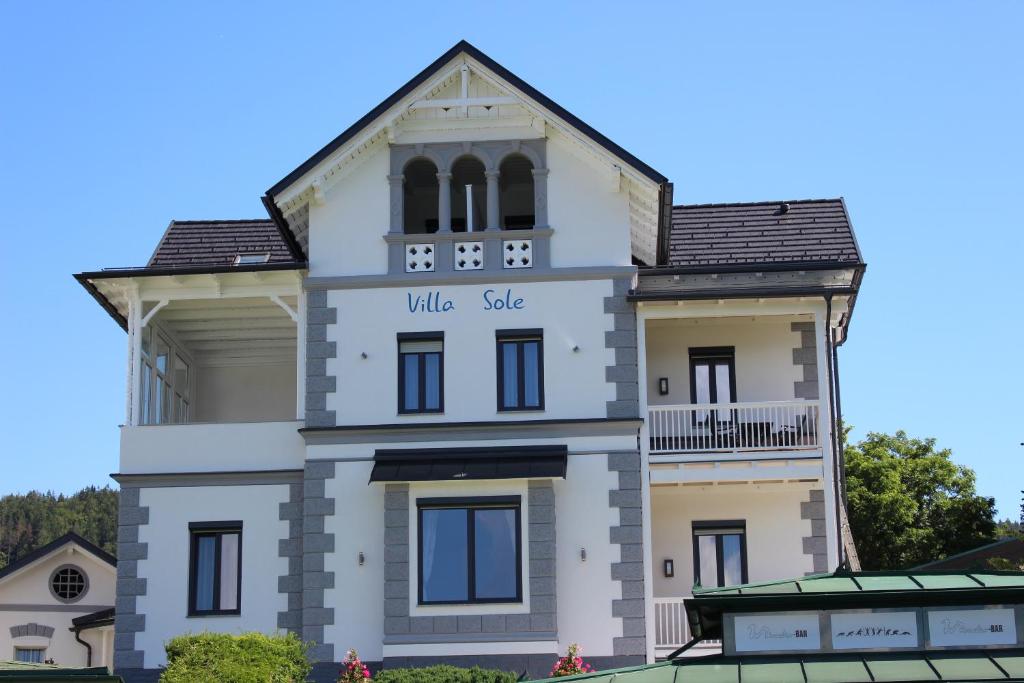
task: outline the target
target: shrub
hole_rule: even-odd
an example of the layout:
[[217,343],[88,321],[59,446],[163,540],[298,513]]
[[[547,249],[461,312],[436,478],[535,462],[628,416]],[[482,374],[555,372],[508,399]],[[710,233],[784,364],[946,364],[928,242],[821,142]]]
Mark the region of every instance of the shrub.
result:
[[306,658],[306,646],[293,634],[270,636],[254,632],[238,635],[207,633],[175,637],[165,645],[168,664],[160,679],[161,683],[303,683],[312,668]]
[[404,669],[388,669],[381,671],[374,676],[374,683],[515,683],[519,677],[514,673],[497,670],[487,670],[475,667],[469,669],[446,665],[436,665],[428,667]]

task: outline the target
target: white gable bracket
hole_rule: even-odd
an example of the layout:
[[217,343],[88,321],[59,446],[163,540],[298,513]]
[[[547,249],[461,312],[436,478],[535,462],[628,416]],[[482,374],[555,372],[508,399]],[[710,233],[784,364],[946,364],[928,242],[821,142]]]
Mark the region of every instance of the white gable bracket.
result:
[[294,323],[298,324],[299,320],[298,314],[296,310],[292,308],[277,295],[270,295],[270,300],[276,304],[286,312]]

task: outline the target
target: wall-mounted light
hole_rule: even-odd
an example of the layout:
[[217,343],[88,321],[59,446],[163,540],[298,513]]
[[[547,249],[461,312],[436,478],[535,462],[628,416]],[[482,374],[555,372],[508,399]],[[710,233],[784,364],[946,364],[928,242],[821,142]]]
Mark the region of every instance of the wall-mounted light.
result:
[[362,567],[365,563],[365,555],[361,550],[358,554],[358,565]]
[[674,577],[674,563],[673,559],[665,559],[663,565],[664,576],[668,578]]
[[580,552],[580,559],[582,562],[586,562],[587,558],[587,552],[585,547],[581,547]]
[[669,382],[667,377],[660,377],[658,380],[658,388],[659,394],[663,396],[668,395],[669,391]]

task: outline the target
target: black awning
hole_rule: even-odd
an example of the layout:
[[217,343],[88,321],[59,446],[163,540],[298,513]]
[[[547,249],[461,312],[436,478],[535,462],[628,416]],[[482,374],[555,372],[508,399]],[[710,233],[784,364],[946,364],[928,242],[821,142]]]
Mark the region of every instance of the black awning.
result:
[[477,447],[422,449],[377,449],[374,456],[375,463],[370,478],[371,482],[475,480],[527,478],[565,478],[567,465],[567,445],[545,446]]

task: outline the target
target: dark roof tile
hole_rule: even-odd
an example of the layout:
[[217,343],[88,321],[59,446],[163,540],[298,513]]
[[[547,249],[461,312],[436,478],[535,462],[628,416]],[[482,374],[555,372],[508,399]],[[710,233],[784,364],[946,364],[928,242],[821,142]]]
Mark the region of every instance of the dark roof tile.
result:
[[244,220],[172,221],[146,266],[152,268],[218,266],[232,266],[239,254],[270,254],[267,263],[286,263],[294,261],[287,246],[273,221],[265,219]]
[[727,264],[774,264],[790,262],[834,262],[838,264],[854,264],[862,261],[842,198],[814,200],[724,204],[682,205],[673,207],[667,265],[679,267],[694,266],[702,267]]

